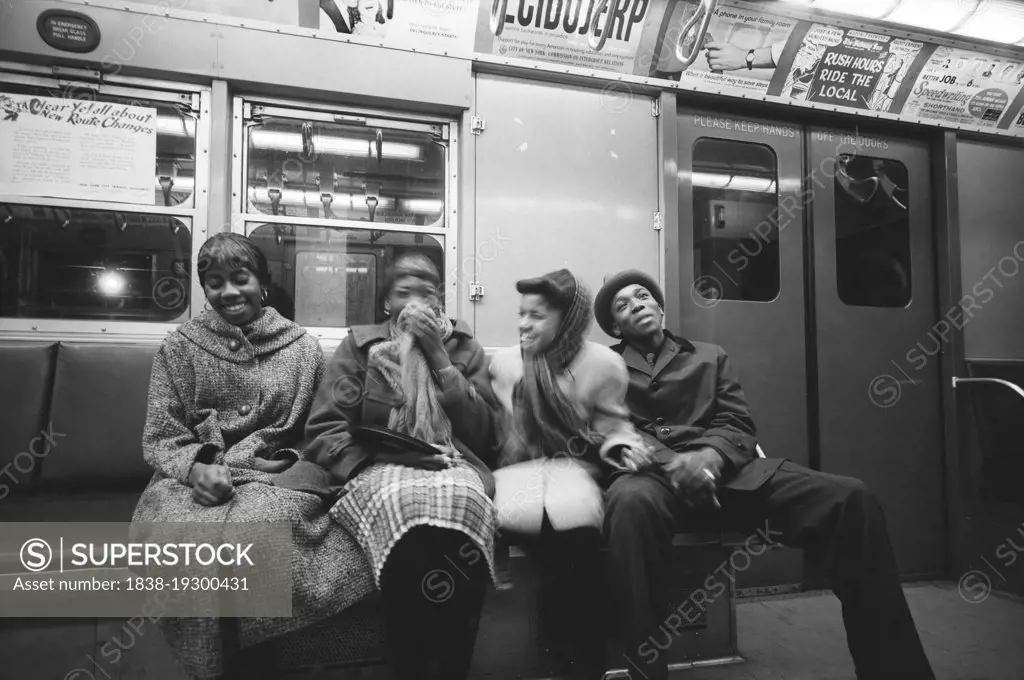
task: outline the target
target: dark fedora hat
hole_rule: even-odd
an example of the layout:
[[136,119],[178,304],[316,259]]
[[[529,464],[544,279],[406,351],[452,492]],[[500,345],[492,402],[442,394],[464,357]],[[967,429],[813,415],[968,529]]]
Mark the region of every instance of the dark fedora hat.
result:
[[606,277],[602,286],[596,295],[594,311],[597,322],[604,332],[610,336],[615,337],[612,331],[613,321],[611,306],[615,296],[618,292],[627,286],[637,284],[644,286],[654,297],[660,306],[664,307],[664,296],[660,287],[653,277],[639,270],[633,269],[621,271]]

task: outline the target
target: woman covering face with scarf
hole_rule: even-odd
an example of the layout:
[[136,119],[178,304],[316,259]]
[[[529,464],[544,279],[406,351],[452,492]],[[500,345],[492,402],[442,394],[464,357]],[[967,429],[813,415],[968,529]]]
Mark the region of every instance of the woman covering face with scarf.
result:
[[[400,257],[387,278],[385,308],[389,320],[379,325],[353,327],[332,358],[307,423],[304,461],[285,474],[287,485],[318,491],[331,484],[340,486],[341,495],[330,514],[358,540],[384,598],[389,640],[400,679],[462,680],[468,674],[488,577],[493,575],[493,539],[495,527],[492,474],[482,459],[493,462],[495,405],[487,377],[485,353],[464,322],[454,322],[439,312],[439,272],[425,256]],[[462,575],[454,591],[438,574],[451,572],[453,562]]]
[[551,610],[551,617],[541,613],[541,620],[570,637],[548,641],[568,653],[573,678],[596,680],[605,672],[600,624],[604,614],[601,607],[600,558],[603,500],[599,481],[615,470],[633,469],[648,462],[647,450],[631,425],[624,400],[629,379],[622,357],[606,347],[584,339],[593,314],[589,290],[569,271],[564,269],[520,282],[520,344],[497,352],[491,364],[492,388],[507,412],[504,446],[495,476],[496,488],[495,502],[502,531],[535,550],[544,562],[549,585],[538,593],[542,608]]

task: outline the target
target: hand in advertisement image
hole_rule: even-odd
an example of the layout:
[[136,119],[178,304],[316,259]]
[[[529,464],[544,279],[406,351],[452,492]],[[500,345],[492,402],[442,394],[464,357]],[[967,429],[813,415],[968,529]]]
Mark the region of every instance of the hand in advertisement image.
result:
[[775,68],[786,41],[782,40],[767,46],[752,48],[743,47],[731,42],[720,42],[713,38],[705,44],[705,55],[709,68],[715,72],[732,71],[742,69],[754,69]]

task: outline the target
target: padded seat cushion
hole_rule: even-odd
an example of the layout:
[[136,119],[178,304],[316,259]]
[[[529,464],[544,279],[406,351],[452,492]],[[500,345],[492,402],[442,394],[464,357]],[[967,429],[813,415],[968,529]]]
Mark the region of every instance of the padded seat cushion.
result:
[[64,488],[77,490],[130,489],[141,492],[153,472],[142,457],[141,440],[146,414],[149,380],[157,345],[87,344],[61,343],[57,356],[51,416],[54,431],[65,435],[44,462],[39,484],[42,489]]
[[[0,391],[0,471],[9,466],[7,473],[0,474],[0,483],[8,486],[7,493],[0,486],[0,496],[15,495],[30,490],[41,469],[41,461],[53,451],[47,452],[48,445],[45,439],[36,439],[45,427],[49,416],[49,403],[53,382],[53,368],[56,343],[12,343],[0,343],[0,373],[2,384]],[[31,453],[30,448],[41,458],[18,454]],[[4,511],[0,508],[0,519],[4,518]]]

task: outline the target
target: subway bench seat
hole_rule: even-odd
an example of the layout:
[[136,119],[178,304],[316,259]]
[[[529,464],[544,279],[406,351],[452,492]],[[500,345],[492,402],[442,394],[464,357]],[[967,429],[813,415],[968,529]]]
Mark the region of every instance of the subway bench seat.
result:
[[[0,341],[0,433],[0,486],[0,522],[63,521],[127,522],[152,472],[140,452],[150,371],[157,344]],[[73,669],[95,664],[89,672],[108,678],[184,679],[154,622],[110,619],[0,619],[0,647],[26,650],[17,657],[14,677],[64,677]],[[658,652],[680,666],[738,661],[733,583],[728,579],[709,587],[706,578],[728,562],[735,545],[720,533],[676,535],[672,609],[680,616],[666,623],[672,643]],[[487,594],[474,660],[473,678],[548,678],[560,674],[543,642],[536,604],[541,575],[528,555],[512,547],[503,567],[504,585]],[[251,649],[245,656],[256,677],[265,672],[278,675],[317,670],[365,669],[385,664],[386,644],[379,594],[374,594],[333,618]],[[620,650],[608,649],[609,677],[625,677],[625,662]],[[21,569],[16,556],[0,555],[0,578],[10,578]],[[112,641],[118,643],[117,663],[103,665]]]

